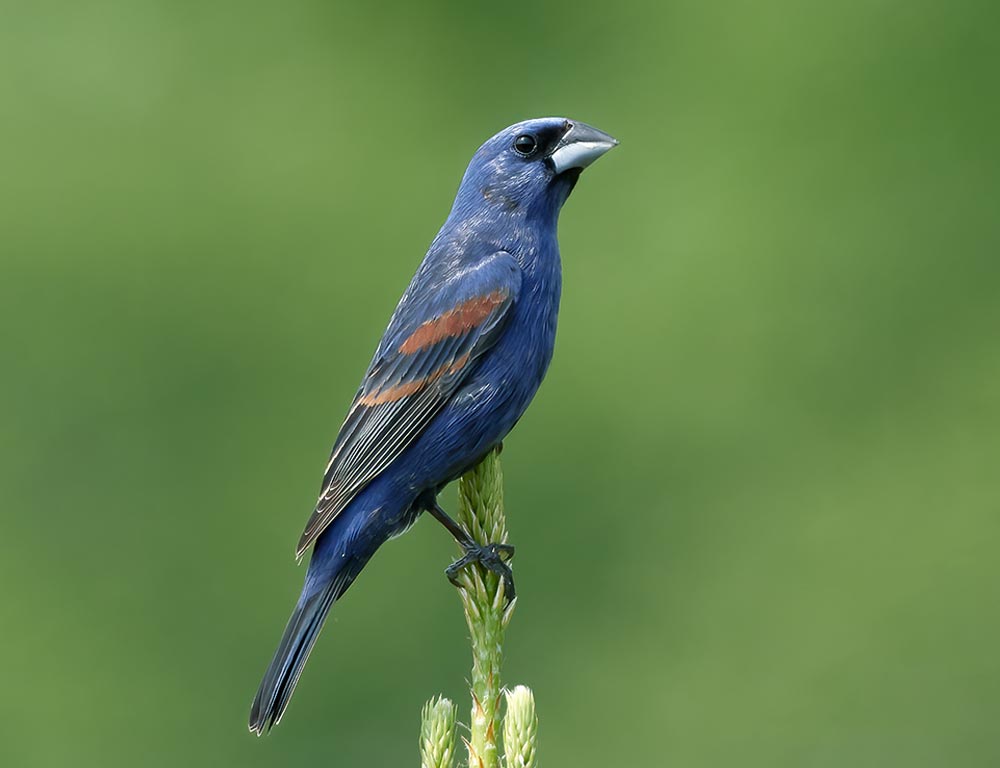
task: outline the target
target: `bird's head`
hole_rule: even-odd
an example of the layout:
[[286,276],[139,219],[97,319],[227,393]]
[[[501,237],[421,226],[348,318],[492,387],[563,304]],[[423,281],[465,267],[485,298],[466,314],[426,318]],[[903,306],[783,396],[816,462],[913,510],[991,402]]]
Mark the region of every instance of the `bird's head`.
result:
[[616,145],[618,141],[606,133],[583,123],[562,118],[539,118],[515,124],[497,133],[480,147],[471,160],[456,198],[452,216],[465,217],[487,209],[499,212],[521,213],[529,217],[556,215],[573,188],[582,170]]

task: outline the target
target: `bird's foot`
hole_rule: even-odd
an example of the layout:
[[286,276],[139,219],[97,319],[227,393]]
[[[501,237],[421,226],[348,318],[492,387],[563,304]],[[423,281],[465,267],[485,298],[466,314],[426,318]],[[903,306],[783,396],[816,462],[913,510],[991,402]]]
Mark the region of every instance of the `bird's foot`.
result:
[[479,563],[487,570],[496,574],[503,580],[505,599],[508,604],[515,598],[516,594],[512,571],[507,561],[513,557],[515,550],[512,545],[504,544],[491,544],[481,545],[471,542],[462,545],[466,553],[446,569],[446,575],[453,585],[461,586],[458,580],[458,574],[467,566],[474,563]]

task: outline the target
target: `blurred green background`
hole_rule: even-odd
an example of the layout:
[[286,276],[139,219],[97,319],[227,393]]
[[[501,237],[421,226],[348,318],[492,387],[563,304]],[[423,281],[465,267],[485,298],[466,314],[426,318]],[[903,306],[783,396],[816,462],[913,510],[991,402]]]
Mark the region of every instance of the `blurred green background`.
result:
[[0,19],[0,330],[2,341],[0,460],[0,764],[7,766],[415,766],[419,705],[437,691],[467,703],[468,648],[458,600],[442,574],[456,548],[430,519],[384,548],[334,613],[283,724],[265,740],[246,733],[247,708],[302,582],[291,551],[312,505],[328,449],[389,314],[446,213],[466,162],[480,142],[512,121],[553,113],[587,121],[620,137],[622,146],[586,173],[561,218],[565,287],[555,364],[533,407],[506,444],[507,494],[521,600],[509,635],[507,681],[532,684],[540,705],[542,766],[994,766],[1000,763],[1000,216],[997,15],[986,2],[533,3],[105,2],[4,2]]

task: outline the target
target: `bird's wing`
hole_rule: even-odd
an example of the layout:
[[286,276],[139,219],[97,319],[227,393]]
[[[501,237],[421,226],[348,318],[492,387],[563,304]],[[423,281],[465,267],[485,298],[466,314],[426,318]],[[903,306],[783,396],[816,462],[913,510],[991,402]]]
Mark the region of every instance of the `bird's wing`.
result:
[[401,301],[336,440],[326,471],[319,499],[298,544],[297,556],[301,556],[350,501],[414,441],[451,397],[474,366],[476,360],[497,341],[521,286],[521,272],[514,258],[505,252],[496,252],[472,267],[460,267],[443,279],[422,279],[419,272]]

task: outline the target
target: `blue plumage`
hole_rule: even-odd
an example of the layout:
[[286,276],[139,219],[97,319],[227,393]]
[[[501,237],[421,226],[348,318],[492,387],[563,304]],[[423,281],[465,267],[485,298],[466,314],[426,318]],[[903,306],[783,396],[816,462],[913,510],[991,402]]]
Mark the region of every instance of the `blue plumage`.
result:
[[251,708],[250,729],[260,734],[279,721],[328,612],[383,542],[405,530],[426,509],[442,520],[474,556],[473,545],[436,504],[435,496],[442,487],[472,467],[513,428],[539,387],[552,356],[561,286],[560,263],[556,232],[558,214],[584,168],[618,142],[595,128],[556,117],[519,122],[494,136],[476,152],[464,176],[451,211],[394,312],[334,446],[317,505],[300,540],[297,555],[314,546],[303,591]]

